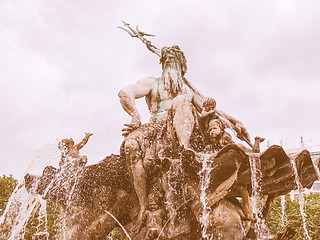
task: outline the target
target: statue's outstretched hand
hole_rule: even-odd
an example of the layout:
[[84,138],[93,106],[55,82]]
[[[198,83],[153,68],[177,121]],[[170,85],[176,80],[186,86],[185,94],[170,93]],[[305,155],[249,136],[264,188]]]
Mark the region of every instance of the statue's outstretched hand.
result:
[[141,124],[140,116],[136,117],[132,117],[131,123],[129,124],[124,124],[125,127],[122,130],[122,135],[125,136],[126,136],[134,130],[138,128]]
[[89,137],[93,135],[92,133],[85,132],[85,135]]

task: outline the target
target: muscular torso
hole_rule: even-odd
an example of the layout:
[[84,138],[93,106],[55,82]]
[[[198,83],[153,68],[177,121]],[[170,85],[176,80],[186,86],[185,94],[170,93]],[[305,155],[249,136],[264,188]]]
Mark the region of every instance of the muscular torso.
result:
[[66,164],[64,163],[70,162],[74,160],[76,160],[80,158],[80,154],[78,149],[74,146],[70,147],[66,150],[67,151],[62,152],[61,159],[62,163],[60,164]]
[[190,102],[192,102],[193,98],[193,93],[191,89],[186,85],[184,85],[182,90],[181,88],[180,92],[175,96],[173,96],[164,88],[164,84],[163,82],[160,78],[156,78],[158,79],[155,79],[155,83],[153,88],[150,93],[146,96],[146,101],[150,112],[152,116],[151,115],[151,120],[156,121],[161,119],[166,116],[167,111],[171,108],[172,102],[174,98],[175,97],[181,95],[185,95]]
[[79,158],[80,156],[78,148],[77,150],[76,147],[73,147],[69,149],[67,153],[67,156],[72,158],[75,159]]

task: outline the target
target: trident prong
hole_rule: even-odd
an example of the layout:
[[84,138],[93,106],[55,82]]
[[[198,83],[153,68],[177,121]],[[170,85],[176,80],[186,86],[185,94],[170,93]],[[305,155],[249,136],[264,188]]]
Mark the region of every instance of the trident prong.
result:
[[117,27],[125,31],[132,37],[137,37],[137,35],[132,34],[130,31],[122,27]]
[[160,57],[161,56],[160,51],[158,48],[151,44],[152,43],[143,36],[156,36],[151,34],[150,34],[140,31],[138,25],[136,26],[136,30],[135,30],[132,28],[131,28],[130,24],[125,22],[126,21],[122,21],[125,27],[129,28],[128,29],[121,27],[117,27],[125,31],[132,37],[136,37],[140,39],[147,47],[150,51],[154,53]]
[[155,35],[146,33],[141,31],[140,31],[138,27],[140,26],[138,25],[137,24],[136,29],[137,33],[142,36],[150,36],[155,37]]

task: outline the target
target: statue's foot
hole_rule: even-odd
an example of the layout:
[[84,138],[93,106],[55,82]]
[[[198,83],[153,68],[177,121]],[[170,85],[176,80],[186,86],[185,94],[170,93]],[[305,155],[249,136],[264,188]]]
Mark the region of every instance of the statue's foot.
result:
[[254,219],[255,218],[245,215],[240,217],[242,218],[241,219],[244,221],[253,221]]
[[240,216],[241,220],[246,221],[250,221],[254,222],[255,220],[254,214],[252,212],[248,212],[244,210],[242,210],[238,212]]

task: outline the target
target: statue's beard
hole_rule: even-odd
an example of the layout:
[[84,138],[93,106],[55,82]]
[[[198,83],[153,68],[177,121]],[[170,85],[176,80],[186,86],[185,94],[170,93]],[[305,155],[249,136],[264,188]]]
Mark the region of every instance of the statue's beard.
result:
[[168,66],[170,67],[165,68],[163,72],[164,86],[165,90],[167,90],[167,91],[175,96],[183,89],[184,83],[182,75],[180,69],[179,71],[176,67],[172,67]]

